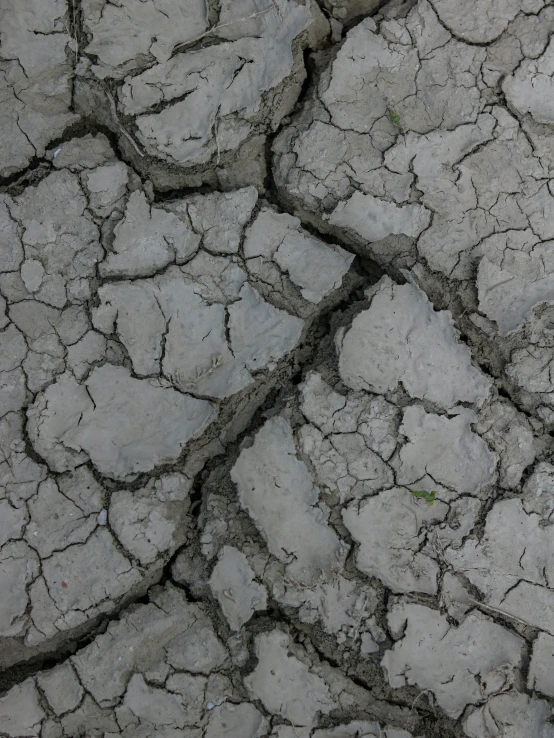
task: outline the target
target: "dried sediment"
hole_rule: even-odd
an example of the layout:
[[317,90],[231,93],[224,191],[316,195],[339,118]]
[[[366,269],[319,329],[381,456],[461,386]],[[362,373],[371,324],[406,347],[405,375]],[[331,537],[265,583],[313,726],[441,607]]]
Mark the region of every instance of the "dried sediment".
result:
[[358,252],[369,255],[397,276],[405,267],[436,302],[453,310],[478,353],[521,406],[550,423],[550,337],[552,270],[549,256],[552,237],[550,177],[552,162],[552,116],[547,104],[554,15],[550,2],[457,4],[446,0],[422,0],[412,5],[392,3],[354,27],[314,84],[308,102],[274,141],[274,176],[280,194],[291,209],[324,230],[349,241]]
[[[2,586],[15,594],[2,605],[3,665],[52,647],[147,588],[160,575],[166,561],[190,534],[189,495],[194,476],[210,455],[221,451],[279,378],[287,358],[292,361],[317,317],[351,289],[358,279],[351,268],[353,255],[324,243],[303,231],[298,220],[259,201],[255,188],[183,198],[159,205],[151,204],[134,171],[116,159],[104,136],[87,137],[62,144],[52,155],[53,171],[17,196],[2,195],[3,262],[0,283],[6,303],[2,337],[2,537]],[[320,279],[310,279],[310,260],[319,258],[326,268]]]
[[12,738],[117,738],[551,738],[554,652],[551,519],[554,514],[551,387],[551,72],[553,8],[543,0],[456,3],[451,0],[320,0],[221,0],[57,1],[41,5],[1,2],[3,90],[0,117],[7,133],[0,145],[0,551],[0,677],[0,735]]

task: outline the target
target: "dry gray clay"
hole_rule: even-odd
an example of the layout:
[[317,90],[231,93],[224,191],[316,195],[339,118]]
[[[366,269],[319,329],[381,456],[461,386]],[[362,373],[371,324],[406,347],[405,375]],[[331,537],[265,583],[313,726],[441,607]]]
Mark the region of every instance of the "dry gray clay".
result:
[[0,0],[0,738],[554,738],[554,259],[554,1],[537,0]]
[[77,70],[77,105],[84,114],[95,116],[119,135],[121,146],[137,168],[150,176],[157,187],[164,189],[208,183],[229,188],[251,183],[262,189],[266,173],[264,148],[268,134],[274,131],[296,102],[306,75],[302,51],[319,45],[329,32],[329,25],[317,4],[311,0],[244,0],[192,1],[184,5],[176,0],[128,0],[115,4],[94,0],[83,2],[83,30],[86,40]]
[[[12,593],[0,607],[3,664],[14,662],[85,628],[128,597],[135,596],[160,575],[164,564],[187,539],[189,494],[195,474],[209,456],[237,431],[278,378],[277,368],[299,347],[314,319],[356,283],[350,270],[354,255],[318,240],[301,229],[299,219],[277,212],[259,199],[255,188],[185,198],[158,205],[151,203],[133,171],[116,159],[104,136],[88,136],[65,143],[50,153],[52,172],[14,197],[1,195],[0,289],[6,303],[0,336],[0,377],[1,587]],[[151,473],[180,459],[188,453],[187,467],[135,481],[138,473]],[[321,273],[312,272],[313,260],[325,267]],[[118,482],[106,485],[94,473]]]
[[554,734],[554,729],[549,719],[551,715],[551,709],[549,704],[542,700],[530,698],[526,695],[517,693],[508,693],[493,697],[486,706],[471,714],[464,722],[464,732],[471,738],[494,738],[499,735],[505,738],[516,738],[534,735],[544,738],[551,738]]
[[459,627],[452,627],[445,618],[436,611],[418,604],[400,603],[389,610],[388,623],[393,637],[402,634],[401,639],[384,656],[382,664],[389,682],[393,687],[400,687],[407,683],[416,684],[422,689],[431,689],[438,703],[450,717],[458,718],[468,704],[478,704],[496,693],[504,691],[513,684],[513,672],[520,664],[524,641],[479,613],[469,613]]
[[547,423],[553,419],[554,389],[551,378],[552,246],[554,231],[551,215],[554,199],[548,187],[554,152],[554,109],[550,104],[554,10],[548,2],[511,0],[459,3],[454,0],[418,0],[408,12],[401,3],[392,3],[354,27],[314,84],[307,104],[274,141],[274,174],[280,193],[291,209],[325,230],[349,241],[356,250],[373,258],[393,272],[410,267],[417,281],[435,299],[452,307],[480,354],[488,359],[525,407]]
[[[415,687],[415,694],[432,694],[435,706],[454,721],[464,717],[467,736],[495,736],[478,727],[492,713],[509,726],[514,718],[511,703],[497,700],[507,691],[522,689],[527,641],[493,619],[500,614],[516,624],[544,629],[535,644],[528,680],[529,689],[551,695],[549,668],[554,662],[550,561],[552,557],[548,520],[554,509],[552,467],[542,461],[527,480],[523,499],[494,500],[499,487],[521,489],[522,474],[542,448],[524,415],[495,395],[494,384],[473,362],[468,346],[460,342],[449,312],[435,312],[424,293],[410,282],[399,286],[386,276],[366,292],[370,304],[336,333],[337,373],[326,362],[320,367],[338,386],[334,389],[317,370],[308,373],[294,402],[266,421],[239,453],[226,480],[218,473],[206,482],[201,547],[206,558],[215,564],[209,583],[232,630],[247,622],[270,596],[302,623],[315,625],[335,641],[334,654],[349,661],[377,659],[387,684],[395,690]],[[267,638],[258,652],[259,663],[251,684],[265,683],[275,642]],[[325,703],[326,693],[317,683],[305,691],[315,703],[302,706],[299,725],[310,725],[312,711]],[[532,699],[527,720],[549,736],[547,703]],[[508,415],[518,442],[507,442],[496,427]],[[481,540],[476,535],[479,518],[490,508]],[[293,683],[295,678],[282,667],[273,671]],[[259,699],[274,700],[272,687]],[[228,488],[236,488],[236,500],[229,500]],[[386,624],[378,615],[386,607]]]
[[[483,535],[480,540],[469,539],[459,551],[447,553],[447,558],[455,570],[463,570],[467,578],[482,594],[485,602],[494,607],[499,608],[519,619],[550,634],[554,634],[554,619],[552,615],[552,603],[554,599],[554,590],[550,588],[552,581],[550,555],[552,544],[548,526],[548,512],[540,504],[544,493],[546,506],[554,478],[551,470],[545,487],[537,480],[538,474],[536,470],[526,483],[523,499],[510,499],[497,502],[487,516]],[[537,644],[537,656],[540,656],[540,644]]]
[[72,109],[72,83],[75,42],[69,33],[70,11],[66,0],[27,0],[12,2],[6,0],[0,4],[0,145],[0,177],[6,177],[24,168],[36,157],[43,157],[49,143],[62,135],[67,127],[79,119]]
[[[293,642],[285,631],[276,629],[258,636],[255,641],[255,650],[260,656],[257,667],[246,675],[236,668],[231,651],[217,630],[205,606],[189,602],[181,590],[170,584],[151,589],[148,604],[130,606],[121,619],[110,624],[105,632],[68,659],[51,669],[38,672],[0,697],[0,723],[3,735],[9,738],[55,738],[72,738],[85,735],[89,738],[217,738],[264,738],[269,735],[271,720],[286,719],[285,731],[313,727],[321,716],[351,708],[363,713],[368,706],[362,689]],[[331,732],[322,730],[312,733],[317,738],[335,738],[360,735],[393,738],[412,738],[410,733],[389,728],[382,733],[379,723],[364,721],[337,727]]]

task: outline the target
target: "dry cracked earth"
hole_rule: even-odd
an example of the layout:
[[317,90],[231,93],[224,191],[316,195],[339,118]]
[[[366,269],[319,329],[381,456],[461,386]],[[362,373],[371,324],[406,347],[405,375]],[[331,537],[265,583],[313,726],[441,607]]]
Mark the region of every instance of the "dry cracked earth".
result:
[[12,738],[554,738],[554,2],[548,0],[92,0],[0,0],[0,737]]

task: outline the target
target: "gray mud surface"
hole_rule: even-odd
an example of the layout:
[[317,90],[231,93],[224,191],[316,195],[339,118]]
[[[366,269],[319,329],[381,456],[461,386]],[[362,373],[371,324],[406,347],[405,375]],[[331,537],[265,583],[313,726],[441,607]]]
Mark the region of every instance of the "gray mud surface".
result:
[[554,738],[554,2],[546,0],[0,0],[0,738]]

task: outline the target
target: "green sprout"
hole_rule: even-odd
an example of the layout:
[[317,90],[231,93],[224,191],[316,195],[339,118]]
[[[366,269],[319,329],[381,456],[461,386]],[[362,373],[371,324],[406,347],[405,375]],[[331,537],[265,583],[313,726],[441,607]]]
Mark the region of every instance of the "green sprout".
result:
[[394,125],[398,127],[400,126],[400,116],[395,112],[391,110],[389,110],[389,118],[390,120],[393,124]]
[[434,503],[436,498],[436,492],[434,491],[429,492],[425,491],[411,491],[412,496],[415,498],[421,498],[428,502],[431,507]]

